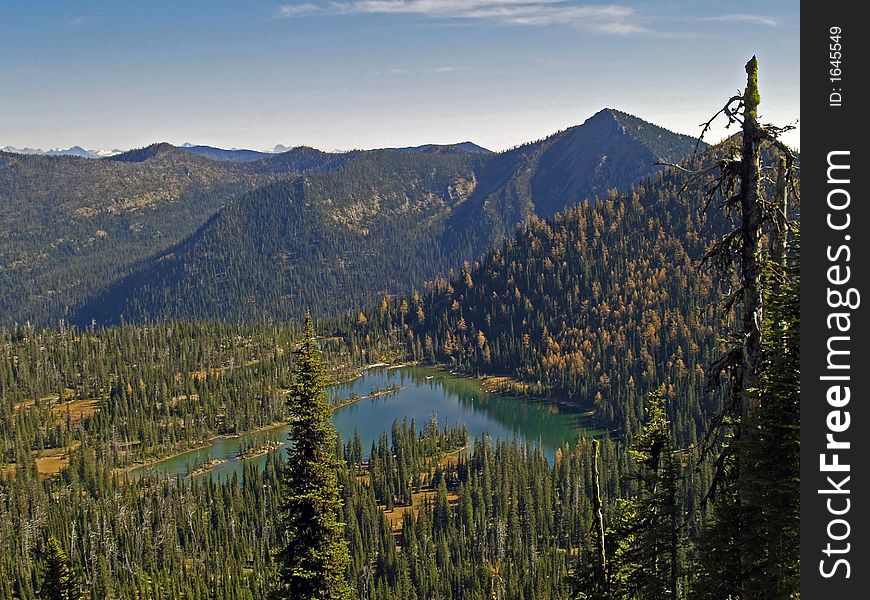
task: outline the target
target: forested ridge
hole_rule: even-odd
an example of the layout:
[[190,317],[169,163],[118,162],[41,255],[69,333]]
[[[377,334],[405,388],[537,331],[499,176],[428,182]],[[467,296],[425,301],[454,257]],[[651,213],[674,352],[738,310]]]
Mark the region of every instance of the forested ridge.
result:
[[[0,153],[0,292],[0,313],[6,326],[28,322],[54,326],[63,318],[83,325],[147,319],[219,317],[224,320],[300,317],[307,306],[323,315],[371,301],[380,293],[401,293],[463,261],[475,259],[530,215],[547,215],[572,204],[606,194],[610,188],[624,188],[658,169],[656,160],[679,160],[693,150],[694,141],[618,111],[604,109],[580,125],[502,153],[490,153],[472,144],[328,153],[304,147],[243,162],[160,143],[100,160]],[[313,242],[321,245],[314,255],[309,254]],[[251,307],[251,294],[260,299]]]
[[[114,319],[123,314],[135,319],[199,317],[239,321],[297,316],[304,306],[320,307],[321,313],[331,307],[361,305],[380,291],[405,288],[409,281],[430,276],[435,269],[446,268],[446,253],[436,244],[440,220],[468,197],[474,187],[475,166],[468,154],[421,154],[374,150],[332,174],[283,181],[259,188],[235,200],[188,239],[154,259],[141,270],[124,279],[74,313],[74,320],[87,323],[93,315]],[[402,252],[384,252],[388,248],[402,248]]]
[[192,236],[160,255],[71,313],[77,323],[112,322],[120,318],[220,318],[226,320],[249,320],[265,315],[274,318],[298,318],[307,306],[324,316],[346,308],[363,306],[380,295],[404,292],[466,260],[475,259],[532,215],[547,215],[572,204],[605,195],[611,188],[626,187],[656,169],[657,160],[679,160],[693,150],[694,142],[619,111],[602,110],[581,125],[503,153],[466,152],[459,147],[426,147],[416,150],[372,150],[340,168],[260,188],[229,204]]
[[0,152],[0,277],[0,310],[5,324],[31,322],[54,325],[61,319],[69,318],[69,310],[129,271],[134,265],[191,234],[232,198],[273,181],[309,172],[333,169],[356,157],[357,153],[329,154],[305,147],[245,164],[217,162],[163,143],[98,160],[64,156],[58,157],[23,155]]

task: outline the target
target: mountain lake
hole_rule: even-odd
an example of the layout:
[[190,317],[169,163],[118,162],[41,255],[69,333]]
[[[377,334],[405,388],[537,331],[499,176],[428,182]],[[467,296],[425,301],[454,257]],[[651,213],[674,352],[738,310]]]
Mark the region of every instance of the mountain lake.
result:
[[[345,400],[354,395],[361,397],[355,403],[336,409],[331,417],[338,433],[345,442],[353,437],[355,431],[359,431],[366,454],[385,430],[389,436],[394,420],[413,419],[419,432],[435,413],[442,430],[446,423],[453,427],[459,422],[464,424],[471,439],[487,435],[494,439],[525,442],[541,447],[551,459],[557,448],[566,443],[573,445],[580,435],[598,433],[588,428],[588,417],[578,411],[547,401],[516,397],[486,391],[477,380],[458,376],[439,369],[405,366],[368,368],[359,378],[328,388],[331,398]],[[255,461],[261,467],[266,463],[267,453],[245,457],[239,456],[245,449],[271,447],[272,451],[285,450],[291,425],[285,424],[268,429],[215,439],[210,445],[170,457],[129,471],[129,477],[137,478],[145,474],[158,474],[171,477],[190,475],[200,469],[198,477],[208,474],[216,480],[227,478],[234,474],[241,478],[245,461]],[[211,460],[215,466],[203,469]]]

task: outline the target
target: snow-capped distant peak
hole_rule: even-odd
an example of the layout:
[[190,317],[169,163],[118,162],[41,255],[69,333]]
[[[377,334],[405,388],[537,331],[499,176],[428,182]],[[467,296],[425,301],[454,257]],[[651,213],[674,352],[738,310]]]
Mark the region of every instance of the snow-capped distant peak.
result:
[[114,156],[123,153],[124,151],[120,149],[113,149],[109,150],[103,149],[97,149],[93,150],[90,150],[91,153],[99,157],[105,157]]
[[102,149],[85,149],[80,146],[75,146],[65,149],[61,148],[57,148],[46,150],[26,147],[22,148],[11,146],[6,146],[0,149],[1,150],[9,153],[54,156],[75,156],[87,158],[100,158],[117,155],[124,151],[117,149],[108,150]]

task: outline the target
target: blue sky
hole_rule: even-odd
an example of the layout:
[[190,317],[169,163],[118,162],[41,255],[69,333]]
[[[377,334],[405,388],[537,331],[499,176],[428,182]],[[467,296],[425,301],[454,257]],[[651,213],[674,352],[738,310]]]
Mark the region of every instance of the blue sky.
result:
[[[267,149],[277,144],[308,145],[327,150],[473,141],[497,151],[580,123],[603,107],[617,108],[679,132],[691,134],[744,84],[743,64],[753,54],[760,56],[763,121],[785,124],[799,120],[799,2],[672,0],[602,4],[564,0],[298,0],[286,2],[210,0],[141,2],[0,0],[0,146],[130,148],[158,141]],[[788,135],[787,142],[799,146],[799,130]]]

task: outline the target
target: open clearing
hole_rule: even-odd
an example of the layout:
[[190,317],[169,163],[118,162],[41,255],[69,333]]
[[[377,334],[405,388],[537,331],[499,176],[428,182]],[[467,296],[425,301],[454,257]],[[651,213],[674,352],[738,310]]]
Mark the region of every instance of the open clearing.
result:
[[56,405],[52,407],[52,414],[64,425],[67,421],[68,415],[70,423],[74,426],[79,424],[82,420],[91,416],[99,411],[99,399],[94,398],[90,399],[77,400]]
[[[411,497],[412,501],[410,506],[395,506],[393,510],[384,510],[384,513],[390,523],[393,533],[398,533],[402,530],[404,514],[409,511],[416,517],[422,505],[434,502],[437,492],[433,490],[423,490],[421,491],[412,493]],[[459,498],[457,494],[448,492],[447,499],[449,504],[452,506],[458,502]]]

